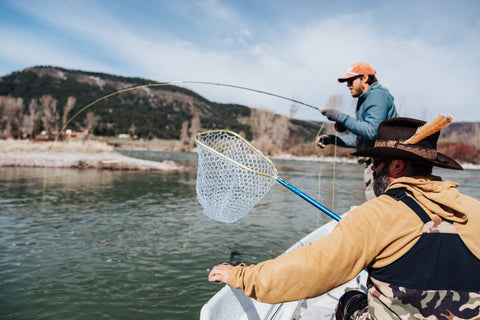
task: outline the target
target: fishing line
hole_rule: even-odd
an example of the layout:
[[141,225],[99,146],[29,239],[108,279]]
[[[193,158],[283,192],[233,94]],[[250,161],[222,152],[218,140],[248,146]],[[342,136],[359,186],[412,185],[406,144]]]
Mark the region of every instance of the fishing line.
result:
[[[134,90],[148,87],[165,86],[177,84],[200,84],[227,87],[264,94],[282,99],[289,101],[321,111],[321,108],[318,108],[311,105],[295,99],[290,98],[273,93],[265,91],[241,86],[229,84],[213,82],[201,81],[191,81],[185,80],[183,81],[169,81],[135,86],[119,90],[103,96],[95,100],[82,108],[76,113],[64,124],[55,137],[52,144],[46,152],[50,152],[56,142],[62,133],[71,122],[76,118],[83,112],[99,102],[116,95],[122,93]],[[46,164],[44,168],[43,191],[42,200],[45,200],[46,190],[46,172],[47,167]]]
[[[335,206],[334,208],[335,203],[334,199],[335,195],[335,188],[336,166],[337,144],[337,135],[335,135],[334,144],[334,151],[333,164],[332,191],[332,201],[331,210],[334,211]],[[325,123],[326,122],[323,122],[315,137],[315,141],[314,148],[318,156],[319,155],[320,157],[320,148],[316,142],[318,138],[321,134],[323,130]],[[320,193],[321,173],[321,169],[320,167],[319,171],[318,192],[320,198]],[[318,226],[318,222],[317,220],[317,224]]]
[[[324,165],[320,165],[320,167],[318,173],[318,199],[319,203],[321,199],[320,194],[321,196],[321,184],[322,166]],[[317,229],[320,225],[319,226],[320,221],[320,214],[321,213],[317,212]]]
[[[321,133],[322,133],[325,123],[322,123],[322,124],[314,138],[314,149],[318,156],[319,155],[320,155],[319,147],[317,143],[317,140]],[[318,173],[318,191],[317,189],[318,197],[318,201],[320,201],[321,197],[321,185],[322,169],[323,165],[320,165],[320,167]],[[319,227],[320,219],[320,214],[321,213],[317,212],[317,228]]]
[[334,150],[333,169],[333,171],[332,176],[333,174],[332,181],[332,210],[334,210],[335,200],[335,187],[336,169],[337,150],[337,135],[335,135]]

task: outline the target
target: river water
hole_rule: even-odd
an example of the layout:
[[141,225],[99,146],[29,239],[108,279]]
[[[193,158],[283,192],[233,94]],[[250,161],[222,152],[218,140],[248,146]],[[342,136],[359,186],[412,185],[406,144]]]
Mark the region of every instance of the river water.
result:
[[[198,319],[201,307],[221,286],[206,281],[210,266],[229,260],[231,250],[239,250],[245,263],[254,263],[277,256],[302,237],[330,219],[306,202],[277,183],[248,215],[235,223],[227,224],[211,220],[204,215],[195,194],[196,173],[127,172],[92,170],[25,168],[0,168],[0,319]],[[337,164],[333,180],[334,165],[296,161],[274,161],[280,173],[280,177],[318,200],[327,207],[340,214],[363,201],[362,166]],[[462,171],[439,170],[434,173],[462,184],[461,191],[480,199],[480,171]],[[151,160],[174,160],[187,165],[196,165],[196,154],[135,151],[124,151],[125,154]],[[43,193],[44,182],[46,188],[45,199]]]

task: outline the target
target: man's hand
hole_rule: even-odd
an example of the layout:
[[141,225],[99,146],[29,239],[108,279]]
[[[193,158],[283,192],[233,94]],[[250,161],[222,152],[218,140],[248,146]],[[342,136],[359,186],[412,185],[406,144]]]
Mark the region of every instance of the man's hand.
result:
[[226,283],[228,279],[231,270],[235,267],[229,264],[221,264],[216,266],[211,270],[209,274],[208,279],[210,282],[221,282]]
[[337,110],[333,109],[323,109],[321,112],[322,114],[330,120],[333,121],[337,121],[341,114],[341,112]]
[[331,144],[331,139],[328,135],[324,134],[324,135],[317,137],[317,145],[322,149],[326,147],[326,145]]

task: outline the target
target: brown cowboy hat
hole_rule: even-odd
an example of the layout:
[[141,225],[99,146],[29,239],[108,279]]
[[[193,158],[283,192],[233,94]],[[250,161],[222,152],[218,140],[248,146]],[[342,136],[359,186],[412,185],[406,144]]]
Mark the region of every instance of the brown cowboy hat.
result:
[[458,170],[463,170],[462,166],[451,158],[437,151],[437,142],[441,131],[439,131],[413,144],[405,144],[404,142],[415,134],[418,128],[427,122],[415,119],[399,117],[385,120],[378,126],[377,136],[374,147],[368,148],[352,153],[355,156],[363,156],[384,159],[397,159],[414,161],[422,164]]

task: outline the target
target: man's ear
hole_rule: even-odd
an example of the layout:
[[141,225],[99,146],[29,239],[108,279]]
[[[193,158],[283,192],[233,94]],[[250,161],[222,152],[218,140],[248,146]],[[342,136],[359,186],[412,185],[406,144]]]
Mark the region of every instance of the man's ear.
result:
[[369,76],[367,75],[362,75],[361,80],[361,89],[362,93],[365,93],[369,87],[370,85],[367,83],[368,79]]
[[396,179],[397,178],[404,176],[404,172],[406,167],[406,162],[403,160],[392,160],[390,164],[390,175],[391,177]]

